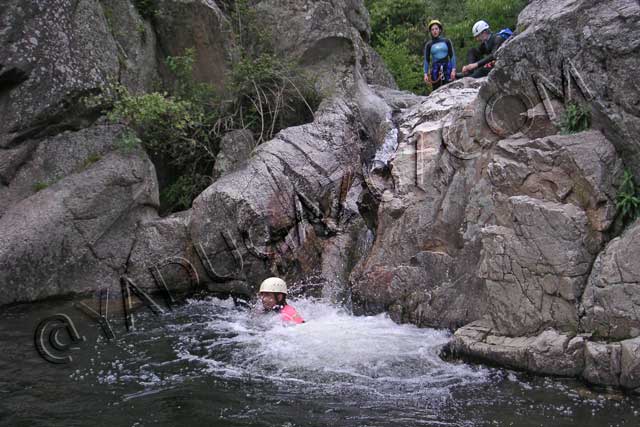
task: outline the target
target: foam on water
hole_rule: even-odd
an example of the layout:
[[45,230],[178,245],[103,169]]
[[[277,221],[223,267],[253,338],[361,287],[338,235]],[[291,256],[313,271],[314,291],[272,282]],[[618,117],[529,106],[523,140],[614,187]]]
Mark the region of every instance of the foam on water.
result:
[[[186,309],[199,308],[201,322],[183,326],[192,332],[187,335],[180,335],[176,348],[178,357],[189,362],[206,366],[210,373],[224,377],[246,377],[284,383],[291,387],[302,387],[305,392],[316,392],[326,394],[341,393],[345,387],[381,397],[397,397],[409,394],[447,394],[451,386],[487,381],[488,370],[445,362],[438,357],[439,349],[451,338],[448,332],[396,324],[385,315],[361,317],[352,316],[340,308],[323,301],[304,299],[290,301],[308,322],[293,326],[282,325],[277,316],[234,310],[231,302],[210,299],[203,301],[193,301]],[[213,338],[207,339],[208,334],[215,334]]]

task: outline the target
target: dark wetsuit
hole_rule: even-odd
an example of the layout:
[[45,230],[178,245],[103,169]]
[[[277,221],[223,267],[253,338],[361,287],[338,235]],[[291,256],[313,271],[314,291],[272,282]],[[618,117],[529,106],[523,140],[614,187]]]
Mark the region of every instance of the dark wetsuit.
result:
[[487,41],[482,43],[479,48],[471,48],[468,52],[467,58],[468,64],[478,63],[478,66],[470,76],[476,78],[487,76],[491,69],[492,68],[484,66],[495,60],[495,54],[497,50],[506,39],[492,32]]
[[434,90],[449,82],[451,72],[456,66],[456,60],[454,50],[450,40],[439,36],[434,38],[425,45],[424,52],[424,74],[429,75],[432,81],[432,86]]

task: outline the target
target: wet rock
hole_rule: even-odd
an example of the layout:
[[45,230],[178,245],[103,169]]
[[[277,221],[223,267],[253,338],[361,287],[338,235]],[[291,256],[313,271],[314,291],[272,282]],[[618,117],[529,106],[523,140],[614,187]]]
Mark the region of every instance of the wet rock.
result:
[[619,385],[619,379],[621,372],[621,347],[619,343],[611,344],[591,342],[587,342],[585,350],[585,368],[582,375],[584,379],[593,384],[608,385]]
[[154,215],[158,205],[158,192],[153,165],[143,152],[137,151],[130,154],[111,152],[85,170],[67,177],[10,208],[0,219],[0,262],[3,266],[0,276],[3,291],[0,297],[0,304],[40,299],[50,296],[89,291],[116,284],[124,270],[139,222]]
[[621,350],[621,366],[620,385],[629,389],[635,389],[640,387],[640,338],[634,338],[636,339],[627,340],[620,342]]
[[[466,199],[460,195],[467,194],[476,182],[475,160],[466,162],[453,155],[458,153],[455,146],[449,147],[441,130],[452,122],[446,119],[467,108],[474,112],[477,89],[448,88],[418,103],[411,101],[411,107],[399,113],[395,119],[398,125],[398,148],[389,165],[391,172],[390,180],[383,184],[377,218],[376,239],[369,255],[351,274],[352,289],[356,312],[374,313],[390,309],[395,320],[427,326],[456,327],[479,318],[486,302],[483,283],[477,278],[474,270],[479,256],[479,246],[471,241],[465,247],[460,231],[465,215]],[[459,142],[455,136],[446,140],[454,144]],[[389,98],[389,93],[381,92],[381,96]],[[469,113],[468,120],[473,120],[473,114]]]
[[371,90],[373,90],[378,97],[382,98],[391,109],[397,111],[415,106],[417,104],[423,102],[426,98],[414,94],[410,92],[397,90],[386,86],[376,85],[370,85]]
[[582,330],[610,340],[618,340],[640,336],[640,268],[637,261],[637,257],[640,252],[640,221],[637,221],[619,237],[611,241],[606,248],[598,257],[594,265],[581,303],[584,313],[581,323]]
[[155,291],[162,291],[162,279],[171,292],[193,290],[200,288],[201,277],[205,274],[202,268],[189,238],[188,228],[191,216],[190,210],[162,218],[151,219],[141,223],[137,230],[134,244],[127,262],[126,276],[132,279],[134,283],[142,288]]
[[220,150],[216,157],[215,163],[212,175],[213,180],[217,179],[224,174],[232,171],[236,169],[243,163],[247,161],[251,155],[255,145],[255,141],[252,132],[248,130],[238,130],[230,132],[223,137],[220,143]]
[[491,322],[483,320],[472,323],[456,331],[450,348],[456,353],[461,353],[474,359],[486,362],[495,363],[517,369],[526,370],[541,374],[571,376],[579,375],[583,370],[585,363],[584,354],[585,342],[582,337],[572,337],[554,330],[546,330],[536,336],[516,337],[507,337],[496,334]]
[[576,376],[581,373],[584,367],[584,356],[585,340],[581,337],[573,337],[559,333],[554,330],[546,330],[533,339],[532,345],[528,348],[527,369],[532,372],[550,375]]

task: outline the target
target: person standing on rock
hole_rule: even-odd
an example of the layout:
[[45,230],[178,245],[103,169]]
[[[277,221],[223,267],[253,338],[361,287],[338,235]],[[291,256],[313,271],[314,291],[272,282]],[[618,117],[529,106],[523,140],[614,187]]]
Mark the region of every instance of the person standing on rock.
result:
[[279,314],[280,318],[283,322],[297,324],[304,323],[304,320],[292,306],[287,304],[286,300],[287,290],[287,286],[285,281],[277,277],[270,277],[261,283],[259,291],[259,295],[265,312],[275,312]]
[[488,75],[495,62],[495,54],[498,49],[510,34],[510,29],[507,34],[506,29],[494,34],[490,30],[489,24],[485,20],[480,20],[475,23],[472,28],[473,37],[481,44],[478,48],[472,48],[468,51],[467,62],[469,63],[462,68],[463,75],[471,73],[471,77],[478,78]]
[[429,22],[428,27],[432,39],[424,45],[424,80],[434,90],[456,79],[456,62],[455,53],[451,42],[449,39],[442,37],[443,26],[440,21],[435,19]]

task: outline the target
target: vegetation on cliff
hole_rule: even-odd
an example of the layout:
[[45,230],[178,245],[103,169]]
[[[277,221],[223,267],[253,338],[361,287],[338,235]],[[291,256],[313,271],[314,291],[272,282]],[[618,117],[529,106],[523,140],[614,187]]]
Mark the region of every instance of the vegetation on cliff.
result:
[[257,145],[272,138],[280,129],[311,121],[319,100],[313,81],[293,62],[277,56],[264,29],[259,30],[255,16],[245,1],[238,1],[232,14],[233,38],[238,43],[225,89],[217,92],[212,85],[194,81],[192,70],[198,53],[193,49],[187,49],[182,56],[167,57],[166,63],[174,78],[173,85],[150,93],[132,94],[122,85],[117,84],[107,89],[100,99],[109,109],[108,117],[113,121],[127,124],[136,134],[124,134],[120,146],[127,150],[139,143],[149,152],[154,160],[170,168],[171,182],[161,183],[161,213],[169,213],[189,208],[193,199],[212,183],[211,175],[221,139],[227,132],[238,129],[249,129],[254,133]]

